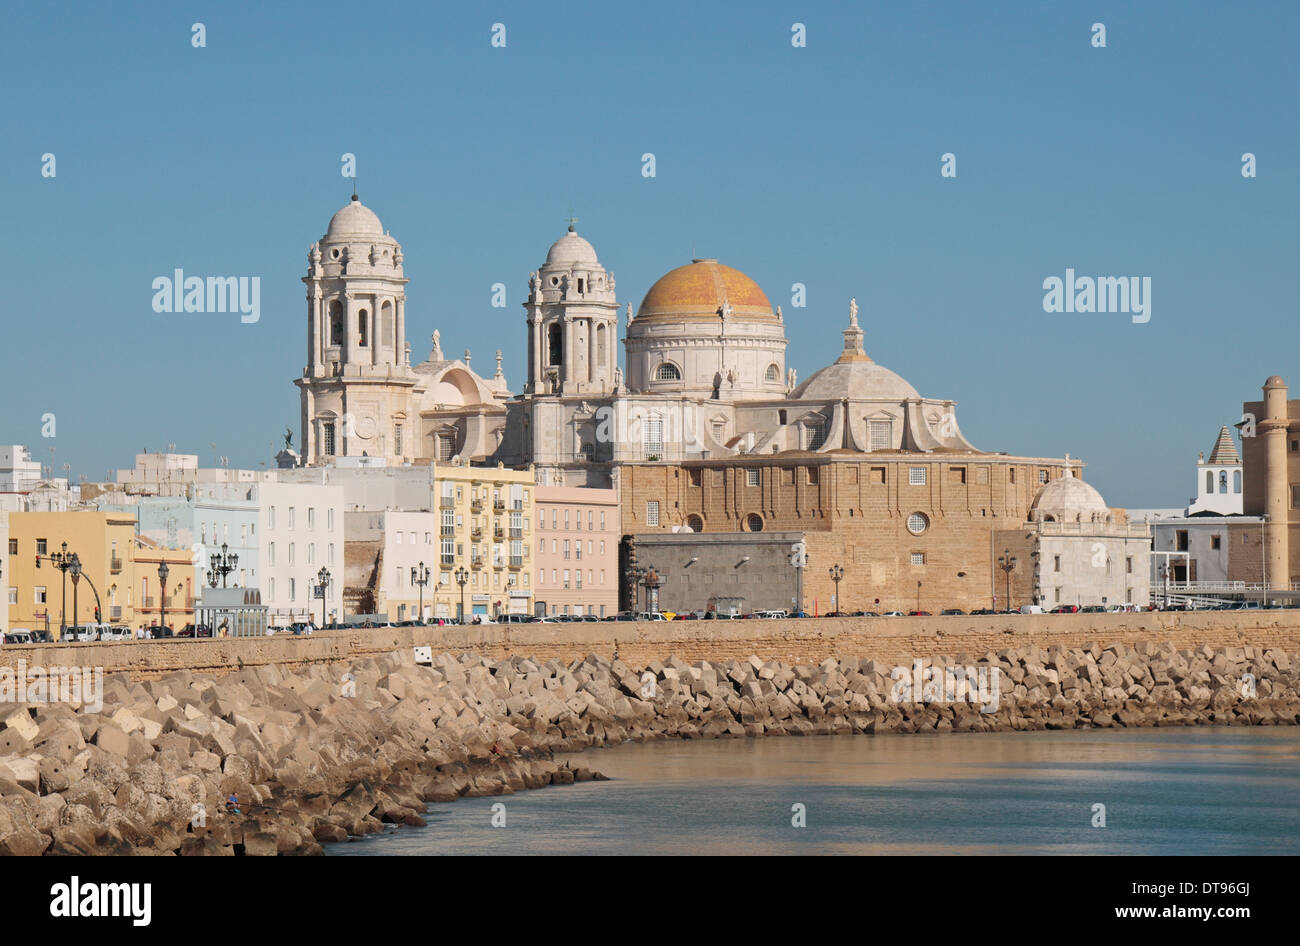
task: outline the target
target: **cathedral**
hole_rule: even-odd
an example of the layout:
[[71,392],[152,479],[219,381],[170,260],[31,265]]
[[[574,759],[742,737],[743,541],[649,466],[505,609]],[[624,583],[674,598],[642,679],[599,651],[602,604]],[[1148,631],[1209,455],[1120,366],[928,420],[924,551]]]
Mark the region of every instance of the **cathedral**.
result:
[[[534,467],[539,485],[616,487],[622,465],[831,450],[975,451],[957,427],[953,401],[922,397],[910,384],[866,355],[856,302],[851,302],[840,358],[801,383],[784,362],[787,343],[783,314],[747,274],[713,259],[696,259],[664,275],[648,290],[636,312],[617,299],[615,278],[573,226],[551,246],[540,268],[530,274],[523,322],[528,335],[528,359],[522,393],[509,391],[498,354],[491,379],[472,371],[468,350],[461,360],[443,354],[436,330],[427,359],[413,366],[406,331],[401,247],[356,196],[332,217],[325,236],[310,248],[307,274],[308,352],[300,387],[303,461],[314,466],[342,457],[368,457],[390,465],[456,459]],[[619,341],[624,347],[626,371],[619,367]]]

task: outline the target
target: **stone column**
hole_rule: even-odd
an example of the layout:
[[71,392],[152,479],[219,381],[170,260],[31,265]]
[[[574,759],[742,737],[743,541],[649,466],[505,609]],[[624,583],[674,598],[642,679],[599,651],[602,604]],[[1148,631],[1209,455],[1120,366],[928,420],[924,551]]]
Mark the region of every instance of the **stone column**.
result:
[[1288,465],[1287,445],[1288,433],[1287,385],[1279,376],[1269,377],[1264,387],[1266,419],[1257,426],[1265,438],[1265,511],[1267,518],[1265,530],[1267,578],[1273,588],[1290,589]]
[[379,365],[379,355],[382,339],[380,320],[379,298],[377,294],[371,294],[370,301],[369,329],[371,352],[371,365]]
[[321,343],[321,300],[318,286],[313,285],[310,289],[310,293],[308,297],[311,315],[308,343],[308,359],[309,375],[315,375],[315,366],[323,362],[323,347]]
[[395,352],[398,364],[407,364],[405,352],[404,296],[399,296],[396,301]]
[[342,360],[345,365],[354,363],[356,348],[355,340],[357,336],[356,325],[356,308],[353,295],[346,292],[343,301],[344,325],[344,332]]
[[562,383],[560,392],[565,393],[570,389],[570,381],[574,377],[573,368],[573,324],[567,313],[564,317],[563,350],[563,365],[561,375]]

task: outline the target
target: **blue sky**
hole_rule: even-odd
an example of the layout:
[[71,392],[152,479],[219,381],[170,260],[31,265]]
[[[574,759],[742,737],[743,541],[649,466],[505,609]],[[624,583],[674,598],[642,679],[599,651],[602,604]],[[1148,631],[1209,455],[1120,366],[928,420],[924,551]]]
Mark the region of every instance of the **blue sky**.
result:
[[[256,468],[300,416],[295,379],[304,364],[306,251],[351,192],[339,156],[357,155],[359,194],[404,246],[412,358],[425,358],[434,327],[450,353],[470,348],[483,371],[501,346],[511,387],[521,388],[527,341],[518,302],[571,211],[634,306],[658,276],[697,255],[715,257],[752,275],[787,315],[788,361],[804,379],[838,354],[850,296],[858,297],[868,353],[929,396],[956,399],[963,432],[981,449],[1084,458],[1087,476],[1114,505],[1182,505],[1194,491],[1194,462],[1273,372],[1297,385],[1296,238],[1300,5],[1293,3],[710,4],[656,3],[129,4],[13,7],[1,43],[0,165],[7,185],[0,241],[8,311],[0,351],[0,442],[27,443],[41,461],[97,479],[141,450],[167,447]],[[260,275],[262,321],[243,325],[237,316],[153,313],[151,280],[180,266],[191,275]],[[1152,277],[1152,320],[1140,326],[1121,314],[1044,313],[1042,281],[1071,267],[1083,274]],[[508,309],[490,307],[494,282],[508,285]],[[957,155],[957,179],[939,176],[942,153]],[[1241,177],[1241,154],[1257,154],[1258,178]],[[41,178],[41,154],[56,154],[57,178]],[[191,23],[206,24],[207,48],[191,47]],[[1090,46],[1092,23],[1106,24],[1107,48]],[[640,176],[642,153],[656,154],[657,178]],[[791,47],[793,22],[806,23],[807,48]],[[506,24],[506,48],[490,47],[492,23]],[[807,308],[790,306],[794,282],[807,285]],[[41,438],[41,416],[57,415],[57,437]]]

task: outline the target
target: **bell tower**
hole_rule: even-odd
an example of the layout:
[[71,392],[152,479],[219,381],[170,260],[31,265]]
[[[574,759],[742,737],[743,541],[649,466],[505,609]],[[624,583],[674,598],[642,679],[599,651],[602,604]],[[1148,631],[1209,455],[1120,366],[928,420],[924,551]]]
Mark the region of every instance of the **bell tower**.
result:
[[524,304],[529,332],[529,364],[525,394],[601,395],[613,392],[617,365],[618,310],[614,276],[601,265],[591,244],[575,232],[576,219],[571,219],[567,233],[552,245],[540,270],[530,274],[529,297]]
[[302,446],[306,465],[326,463],[339,456],[383,457],[394,464],[410,457],[415,441],[410,396],[417,380],[410,367],[405,328],[405,285],[400,244],[383,230],[380,219],[353,194],[349,203],[332,216],[326,235],[310,247],[305,285],[308,310],[307,360],[303,376],[295,382],[301,389]]

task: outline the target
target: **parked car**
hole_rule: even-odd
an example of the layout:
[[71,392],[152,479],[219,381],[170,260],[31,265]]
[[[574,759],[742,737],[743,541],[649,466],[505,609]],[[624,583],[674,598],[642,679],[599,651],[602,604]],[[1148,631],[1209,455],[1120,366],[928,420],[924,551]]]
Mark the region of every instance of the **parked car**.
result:
[[961,609],[952,608],[954,609],[945,609],[940,612],[941,616],[948,615],[965,615],[966,612]]
[[175,631],[169,626],[153,625],[148,629],[151,638],[158,639],[169,639],[175,637]]
[[661,612],[640,612],[637,616],[636,620],[647,621],[666,621],[669,619]]
[[63,630],[62,642],[89,642],[98,640],[102,627],[94,624],[84,624],[82,625],[70,625]]
[[882,616],[885,617],[898,617],[905,616],[903,612],[896,610],[894,611],[885,612]]
[[0,642],[6,645],[16,645],[31,644],[35,643],[32,637],[32,632],[19,628],[12,628],[2,634]]
[[849,617],[849,613],[837,610],[835,611],[829,612],[824,615],[826,617]]
[[991,615],[999,613],[999,612],[992,609],[976,609],[969,612],[973,616]]
[[1090,606],[1086,606],[1081,609],[1080,613],[1104,613],[1106,609],[1102,606],[1098,605],[1094,605]]
[[1052,609],[1050,613],[1057,614],[1076,613],[1080,610],[1078,605],[1072,605],[1066,604],[1064,605],[1060,605]]
[[122,626],[114,626],[110,625],[101,628],[98,639],[102,641],[115,641],[128,640],[132,639],[134,635],[129,628]]
[[32,643],[39,644],[54,643],[55,639],[53,635],[50,631],[43,629],[31,630]]
[[852,616],[859,617],[880,617],[880,613],[869,611],[856,611],[852,612]]
[[908,616],[932,616],[931,612],[920,610],[913,610],[908,613]]
[[[1024,614],[1042,614],[1046,613],[1045,609],[1040,605],[1032,604],[1021,605],[1018,613]],[[1017,613],[1013,611],[1007,613]]]
[[755,617],[761,619],[782,619],[788,616],[785,610],[766,610],[764,611],[755,612]]

